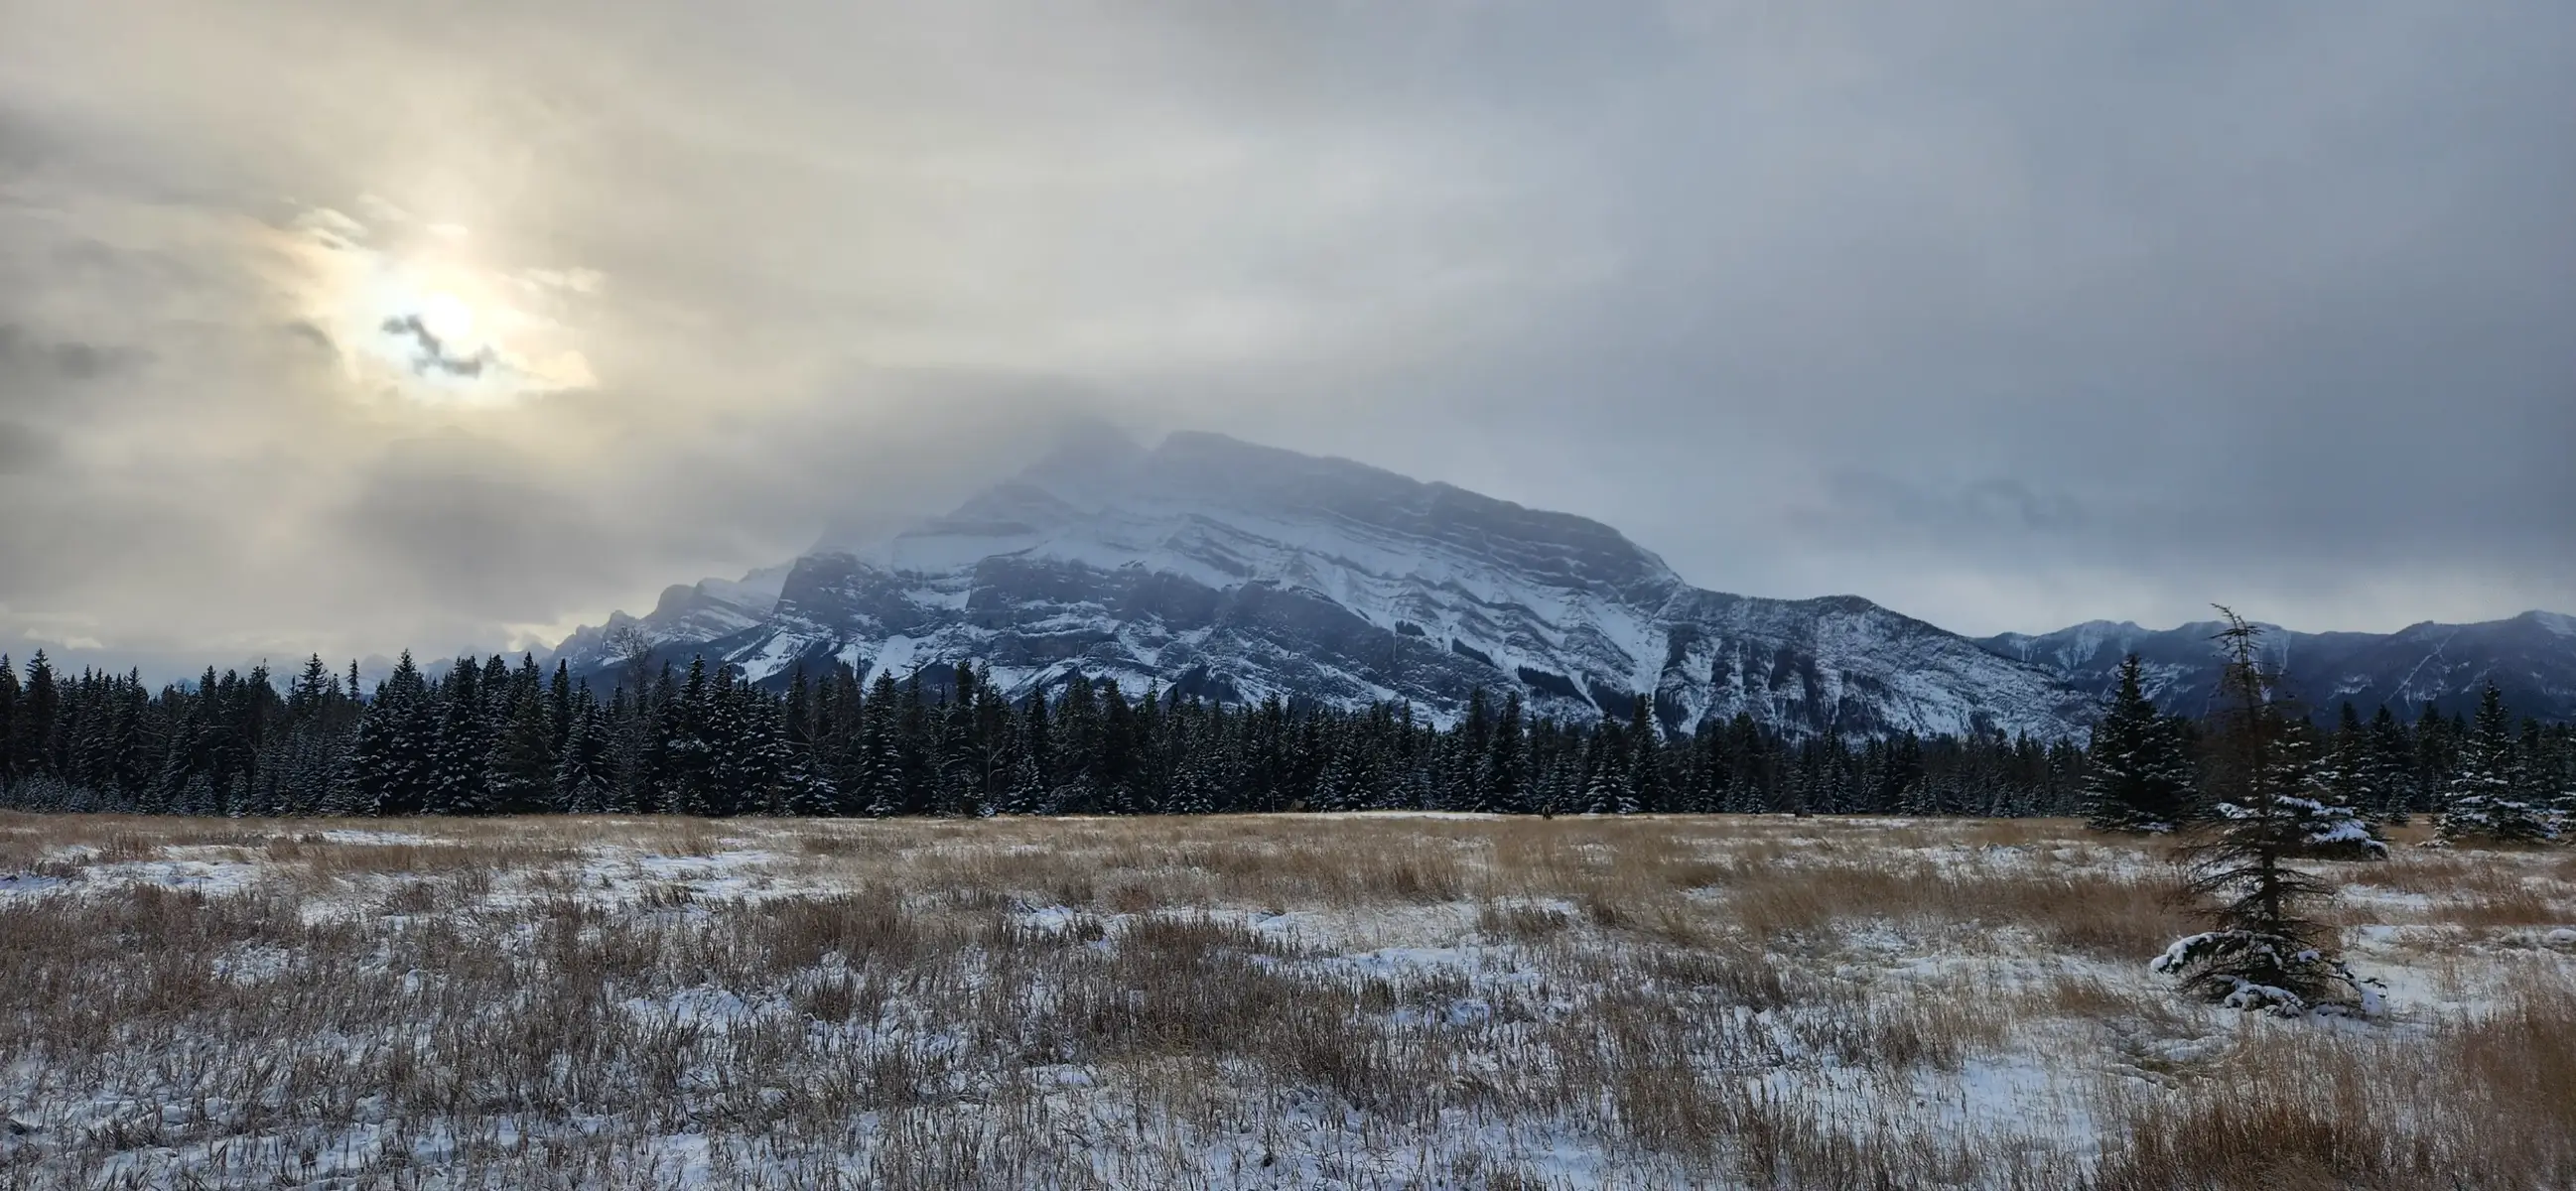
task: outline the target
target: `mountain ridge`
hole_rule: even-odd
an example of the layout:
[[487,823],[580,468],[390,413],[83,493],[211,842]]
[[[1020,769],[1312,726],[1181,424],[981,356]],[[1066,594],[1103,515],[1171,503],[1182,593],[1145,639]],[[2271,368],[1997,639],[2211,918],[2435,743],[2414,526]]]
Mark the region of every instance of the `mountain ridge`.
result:
[[[2322,712],[2349,701],[2367,714],[2382,705],[2410,719],[2429,707],[2449,716],[2472,713],[2485,684],[2493,680],[2515,712],[2551,720],[2576,720],[2576,617],[2535,609],[2504,619],[2461,624],[2421,621],[2389,634],[2347,631],[2303,632],[2266,624],[2265,660],[2281,672],[2292,698]],[[2150,630],[2131,622],[2092,621],[2041,634],[2004,633],[1978,640],[1991,651],[2047,669],[2090,696],[2104,697],[2116,682],[2117,663],[2131,651],[2143,658],[2145,690],[2170,712],[2205,713],[2215,696],[2222,664],[2214,638],[2218,622],[2191,622],[2166,630]]]
[[[577,630],[555,652],[590,676],[614,669],[612,637],[634,635],[665,661],[700,652],[771,684],[798,666],[848,665],[867,674],[923,669],[934,683],[961,661],[987,666],[1010,693],[1059,685],[1075,672],[1217,700],[1307,699],[1349,707],[1396,700],[1447,723],[1479,687],[1552,715],[1623,715],[1641,694],[1669,732],[1744,715],[1790,734],[2001,731],[2076,737],[2088,728],[2128,651],[2146,657],[2152,693],[2173,712],[2203,712],[2218,685],[2213,621],[2156,630],[2100,619],[2046,633],[1967,638],[1852,594],[1780,600],[1697,588],[1613,526],[1335,457],[1310,455],[1187,430],[1149,449],[1117,434],[1085,434],[940,515],[864,542],[822,542],[790,563],[665,590],[652,612]],[[2540,611],[2473,625],[2418,624],[2394,633],[2303,633],[2268,625],[2267,654],[2314,703],[2464,711],[2492,676],[2518,711],[2576,719],[2576,617]]]
[[664,656],[695,650],[740,667],[752,681],[775,681],[800,662],[899,672],[975,660],[1011,692],[1059,684],[1076,671],[1225,700],[1309,699],[1346,706],[1401,700],[1438,722],[1456,717],[1474,689],[1517,694],[1538,713],[1621,716],[1642,695],[1669,731],[1741,715],[1794,732],[1869,735],[1895,731],[2072,733],[2088,718],[2087,702],[2040,671],[1854,595],[1778,601],[1690,586],[1659,557],[1608,525],[1336,458],[1305,455],[1202,432],[1182,432],[1147,450],[1081,442],[909,529],[861,546],[817,548],[789,565],[770,608],[744,605],[742,583],[671,589],[653,613],[574,633],[559,652],[591,674],[608,669],[607,635],[631,624]]

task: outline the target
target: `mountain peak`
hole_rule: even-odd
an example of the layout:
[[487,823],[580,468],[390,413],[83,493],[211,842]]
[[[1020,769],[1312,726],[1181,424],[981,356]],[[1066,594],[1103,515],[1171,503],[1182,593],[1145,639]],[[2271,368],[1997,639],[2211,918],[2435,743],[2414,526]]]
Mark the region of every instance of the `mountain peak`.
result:
[[[1148,451],[1106,426],[1075,427],[1038,463],[938,517],[860,551],[819,551],[797,561],[771,606],[755,614],[707,585],[678,591],[647,621],[668,654],[703,650],[771,683],[799,664],[840,663],[868,673],[977,662],[1007,691],[1050,687],[1077,673],[1226,701],[1282,697],[1352,707],[1400,700],[1440,721],[1456,717],[1475,691],[1514,692],[1540,714],[1624,717],[1642,694],[1669,731],[1742,714],[1794,733],[1962,732],[1992,728],[2056,737],[2072,731],[2089,708],[2036,670],[1851,595],[1785,602],[1696,590],[1612,527],[1333,457],[1308,455],[1205,432],[1175,432]],[[595,630],[565,648],[596,644]]]

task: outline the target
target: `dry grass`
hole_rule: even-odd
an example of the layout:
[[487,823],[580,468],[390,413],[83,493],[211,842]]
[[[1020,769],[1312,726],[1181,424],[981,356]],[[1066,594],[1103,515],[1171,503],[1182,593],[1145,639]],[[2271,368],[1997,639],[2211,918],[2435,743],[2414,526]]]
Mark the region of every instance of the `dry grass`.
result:
[[0,1186],[1457,1187],[1666,1186],[2542,1187],[2576,1183],[2576,959],[2539,940],[2576,917],[2576,887],[2560,854],[2411,851],[2384,866],[2325,866],[2360,966],[2393,979],[2387,1020],[2331,1027],[2245,1019],[2179,1001],[2141,963],[2190,924],[2173,902],[2174,869],[2152,846],[2084,838],[2065,823],[1744,819],[1508,820],[1336,817],[870,823],[579,819],[322,823],[1,817],[0,999]]

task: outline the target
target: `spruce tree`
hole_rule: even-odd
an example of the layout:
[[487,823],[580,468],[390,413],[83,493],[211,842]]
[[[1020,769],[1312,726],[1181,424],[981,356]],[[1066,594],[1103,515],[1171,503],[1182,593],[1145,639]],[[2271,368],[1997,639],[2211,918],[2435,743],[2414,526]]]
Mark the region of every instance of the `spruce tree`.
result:
[[5,789],[17,776],[15,738],[21,691],[19,680],[7,654],[0,652],[0,789]]
[[548,700],[531,678],[520,691],[487,762],[486,786],[493,809],[501,813],[520,813],[563,809],[554,796],[558,763],[554,741],[554,719]]
[[428,809],[437,771],[436,714],[424,679],[407,650],[362,716],[352,765],[357,804],[366,812],[378,815],[416,814]]
[[838,790],[827,774],[815,762],[810,749],[791,749],[785,759],[779,781],[782,792],[782,807],[785,814],[800,817],[826,817],[838,814],[841,808]]
[[1518,813],[1528,809],[1530,780],[1525,740],[1526,718],[1519,690],[1506,692],[1503,708],[1493,727],[1479,785],[1483,797],[1475,809],[1492,813]]
[[1212,768],[1216,741],[1210,727],[1196,715],[1185,718],[1176,717],[1174,745],[1178,758],[1174,766],[1165,807],[1166,814],[1203,815],[1214,812],[1214,776]]
[[1651,700],[1646,694],[1632,695],[1630,720],[1627,733],[1629,746],[1625,766],[1629,775],[1630,805],[1622,813],[1669,810],[1671,799],[1670,783],[1664,768],[1664,750],[1660,725],[1653,717]]
[[1013,742],[1001,809],[1004,814],[1033,815],[1048,813],[1052,808],[1052,786],[1046,776],[1050,733],[1047,701],[1042,688],[1033,687],[1021,702],[1011,730]]
[[2439,833],[2444,841],[2525,843],[2546,841],[2555,835],[2544,809],[2518,796],[2515,786],[2515,745],[2499,688],[2491,681],[2485,686],[2474,725],[2458,749],[2456,766],[2447,789]]
[[54,671],[45,651],[39,649],[27,660],[25,680],[17,695],[10,751],[17,775],[22,779],[52,776],[52,756],[56,718],[59,713],[59,694]]
[[2456,744],[2451,725],[2429,701],[2423,707],[2413,733],[2415,751],[2413,767],[2415,780],[2414,810],[2438,814],[2446,808],[2456,756]]
[[904,813],[907,786],[900,743],[901,694],[892,676],[880,673],[866,703],[854,757],[857,783],[847,796],[863,815],[880,818]]
[[585,691],[575,699],[564,744],[558,756],[553,781],[555,805],[567,814],[598,814],[623,809],[612,805],[616,797],[615,771],[612,754],[614,732],[606,718]]
[[2118,683],[2106,712],[2093,731],[2085,792],[2087,825],[2096,831],[2174,832],[2183,821],[2191,801],[2191,768],[2169,723],[2143,691],[2141,658],[2131,653],[2121,664]]
[[2260,629],[2221,605],[2226,628],[2218,637],[2226,658],[2222,687],[2226,703],[2216,730],[2215,803],[2229,808],[2210,836],[2193,846],[2188,890],[2212,902],[2204,912],[2213,929],[2177,940],[2150,965],[2154,970],[2179,977],[2186,992],[2228,1007],[2292,1016],[2320,1013],[2371,1012],[2377,1004],[2373,987],[2357,979],[2329,949],[2331,930],[2304,915],[2306,905],[2330,892],[2317,878],[2286,863],[2299,846],[2306,825],[2281,804],[2306,778],[2284,751],[2285,724],[2275,678],[2260,665]]
[[2369,808],[2386,824],[2402,825],[2408,822],[2414,797],[2412,762],[2414,747],[2405,727],[2400,723],[2387,705],[2381,704],[2369,726],[2371,783],[2378,795],[2377,802]]
[[568,664],[564,659],[559,659],[549,683],[548,692],[549,725],[551,730],[550,749],[558,758],[569,736],[578,700],[575,692],[576,684],[569,674]]
[[459,658],[441,685],[440,716],[432,784],[426,809],[435,814],[480,815],[494,811],[488,783],[488,759],[494,732],[483,686],[486,673],[469,657]]

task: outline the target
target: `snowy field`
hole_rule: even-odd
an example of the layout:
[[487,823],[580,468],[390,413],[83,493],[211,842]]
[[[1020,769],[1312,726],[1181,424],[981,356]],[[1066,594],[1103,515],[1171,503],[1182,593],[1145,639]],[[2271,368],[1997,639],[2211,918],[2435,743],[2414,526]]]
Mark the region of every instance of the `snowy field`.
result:
[[2359,972],[2386,984],[2387,1013],[2372,1022],[2281,1022],[2185,1003],[2145,962],[2192,925],[2167,899],[2178,876],[2157,846],[2087,837],[2067,823],[1736,818],[1567,820],[1365,815],[981,822],[583,819],[357,822],[0,816],[0,1187],[1529,1188],[1572,1187],[2564,1187],[2576,1185],[2576,853],[2399,850],[2390,863],[2316,865],[2339,889],[2327,911]]

